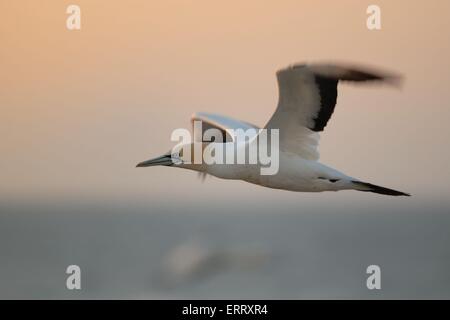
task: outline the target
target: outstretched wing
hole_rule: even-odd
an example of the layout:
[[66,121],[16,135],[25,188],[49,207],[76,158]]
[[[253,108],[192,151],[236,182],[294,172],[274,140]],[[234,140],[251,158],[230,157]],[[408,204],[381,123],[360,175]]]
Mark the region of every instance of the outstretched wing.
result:
[[320,157],[317,149],[319,137],[318,132],[323,131],[333,113],[337,98],[337,87],[339,80],[356,82],[375,81],[383,81],[398,85],[400,78],[392,74],[362,68],[348,67],[340,65],[322,64],[313,64],[311,65],[294,65],[277,72],[277,76],[279,91],[279,99],[278,106],[265,128],[270,129],[280,129],[280,150],[296,153],[306,159],[316,160]]
[[[193,127],[194,137],[195,141],[203,141],[203,135],[206,130],[213,128],[220,130],[222,133],[223,141],[214,141],[217,142],[230,142],[235,140],[236,138],[230,130],[237,131],[235,130],[241,129],[248,132],[252,134],[254,133],[255,137],[258,133],[260,128],[252,124],[221,115],[201,112],[199,112],[192,115],[191,120]],[[198,127],[194,126],[196,121],[199,121],[201,124],[201,133]]]

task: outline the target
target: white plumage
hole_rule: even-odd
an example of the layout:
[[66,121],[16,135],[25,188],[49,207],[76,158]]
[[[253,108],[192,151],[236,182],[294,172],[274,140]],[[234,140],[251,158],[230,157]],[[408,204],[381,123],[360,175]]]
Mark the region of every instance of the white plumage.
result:
[[[279,129],[279,171],[273,175],[261,175],[260,164],[194,164],[180,163],[175,166],[213,175],[220,178],[229,179],[237,179],[267,187],[294,191],[311,192],[349,190],[368,191],[381,194],[397,196],[409,194],[363,182],[320,163],[318,148],[319,132],[323,131],[335,108],[337,96],[338,81],[365,82],[370,81],[397,84],[400,78],[389,73],[340,65],[326,64],[314,64],[312,65],[294,65],[278,71],[277,76],[279,92],[279,99],[277,108],[264,128],[269,130],[274,129]],[[249,123],[214,114],[202,113],[197,113],[192,116],[192,121],[201,121],[203,125],[203,131],[209,128],[219,129],[227,137],[222,141],[207,142],[205,145],[213,144],[217,147],[231,146],[236,150],[244,148],[249,149],[252,143],[257,143],[258,127]],[[157,158],[139,163],[137,167],[144,167],[158,165],[173,165],[173,158],[180,156],[169,153]],[[229,134],[229,129],[256,129],[254,134],[244,143]],[[196,132],[197,141],[201,141],[201,133]]]

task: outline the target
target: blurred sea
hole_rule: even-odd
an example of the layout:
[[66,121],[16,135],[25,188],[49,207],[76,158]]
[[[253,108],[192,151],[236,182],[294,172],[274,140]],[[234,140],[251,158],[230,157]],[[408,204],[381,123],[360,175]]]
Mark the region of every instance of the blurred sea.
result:
[[[98,299],[102,298],[125,299],[274,299],[356,298],[371,299],[424,298],[450,298],[450,205],[423,205],[420,209],[405,202],[394,208],[387,206],[365,208],[361,204],[305,207],[290,204],[285,206],[245,203],[215,203],[214,210],[208,205],[165,203],[151,203],[112,205],[104,203],[78,203],[61,201],[56,203],[32,203],[4,202],[0,204],[0,299],[24,298],[29,299]],[[82,273],[81,290],[66,290],[66,267],[72,264],[79,265]],[[381,266],[381,290],[367,290],[366,285],[366,267],[372,264]]]

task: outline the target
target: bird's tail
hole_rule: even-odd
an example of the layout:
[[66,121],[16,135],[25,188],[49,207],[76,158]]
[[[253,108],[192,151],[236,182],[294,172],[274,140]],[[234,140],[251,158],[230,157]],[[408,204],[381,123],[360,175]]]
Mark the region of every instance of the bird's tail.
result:
[[352,181],[352,182],[356,187],[355,189],[359,191],[370,192],[386,195],[395,196],[410,196],[410,194],[395,190],[383,187],[369,183],[358,181]]

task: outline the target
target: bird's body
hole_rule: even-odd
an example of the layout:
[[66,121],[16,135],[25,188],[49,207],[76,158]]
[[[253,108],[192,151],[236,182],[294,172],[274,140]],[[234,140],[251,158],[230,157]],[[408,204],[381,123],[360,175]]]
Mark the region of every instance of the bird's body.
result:
[[[261,175],[261,165],[259,164],[201,164],[181,164],[176,167],[202,172],[222,179],[237,180],[241,180],[266,187],[293,191],[306,192],[335,191],[354,188],[351,181],[357,180],[346,175],[317,161],[305,159],[296,154],[282,151],[279,152],[279,169],[277,173],[273,175]],[[234,142],[227,142],[230,144]],[[223,146],[216,146],[219,148]]]
[[273,176],[261,176],[260,184],[272,188],[303,192],[337,191],[340,190],[351,189],[351,184],[352,178],[319,162],[301,158],[297,155],[284,152],[280,152],[280,167],[278,173]]
[[[240,180],[270,188],[302,192],[312,192],[350,190],[366,191],[395,196],[409,194],[360,181],[319,162],[319,154],[317,150],[319,136],[318,132],[323,131],[334,110],[336,102],[338,81],[375,81],[394,82],[396,78],[387,74],[340,66],[319,64],[317,65],[300,65],[292,66],[277,72],[279,88],[279,102],[276,111],[263,129],[279,131],[278,164],[278,170],[272,174],[261,174],[264,165],[260,163],[242,163],[238,164],[226,163],[197,163],[180,160],[181,154],[173,151],[161,157],[142,162],[137,166],[142,167],[157,165],[166,165],[193,170],[225,179]],[[199,139],[203,149],[212,148],[223,150],[224,156],[230,148],[236,152],[243,151],[246,155],[253,147],[258,148],[261,134],[261,128],[245,122],[218,115],[203,113],[197,113],[192,117],[192,121],[200,121],[206,125],[206,129],[213,128],[223,133],[223,141]],[[232,132],[238,128],[252,132],[247,140],[239,140]],[[187,147],[194,150],[194,142]]]

